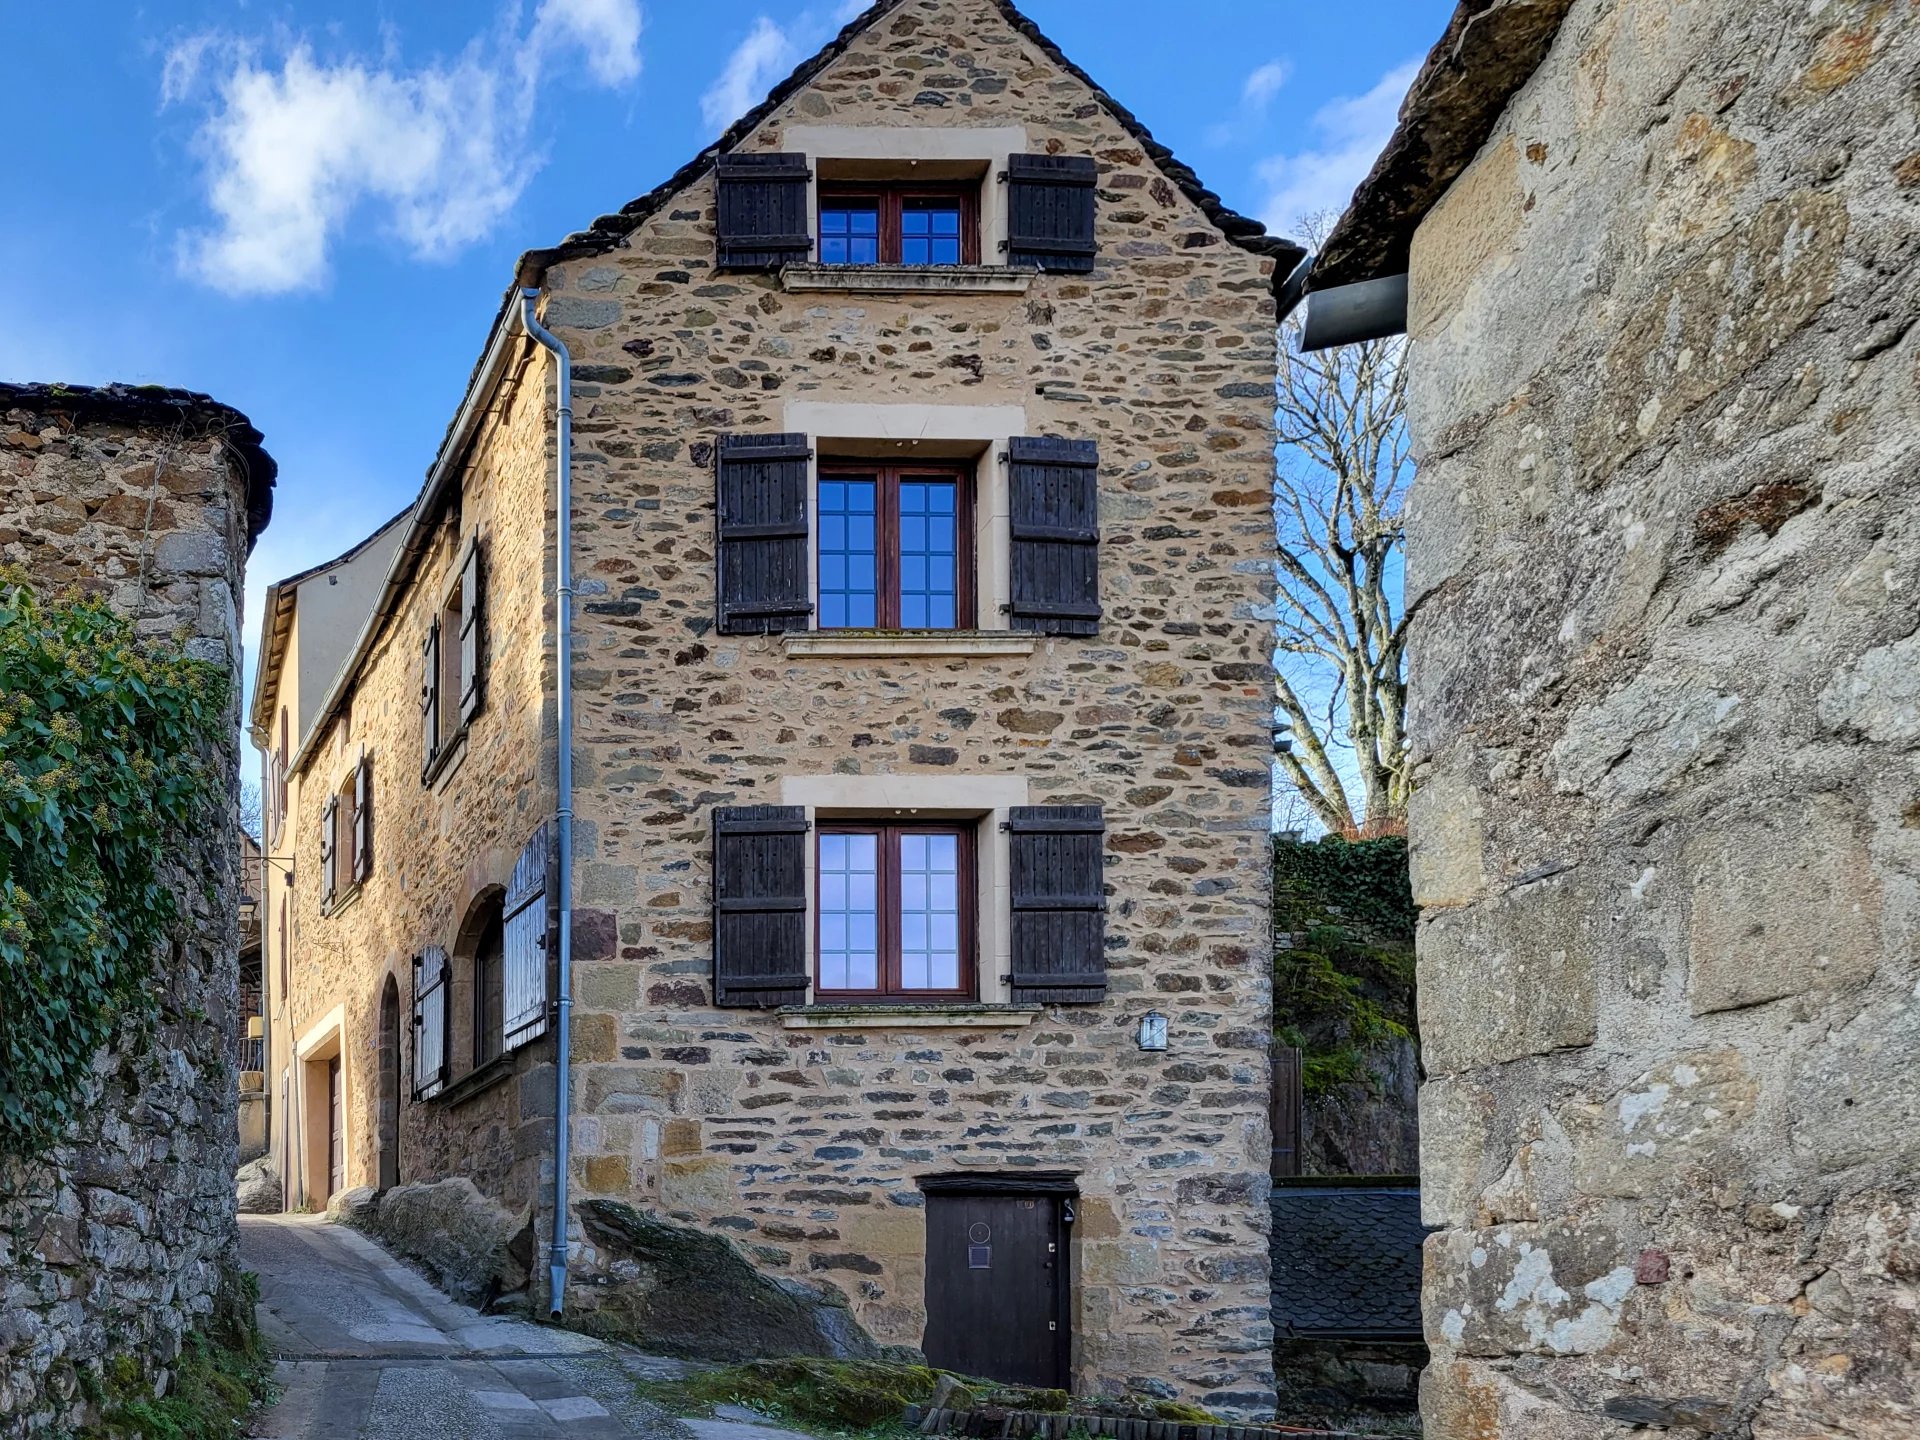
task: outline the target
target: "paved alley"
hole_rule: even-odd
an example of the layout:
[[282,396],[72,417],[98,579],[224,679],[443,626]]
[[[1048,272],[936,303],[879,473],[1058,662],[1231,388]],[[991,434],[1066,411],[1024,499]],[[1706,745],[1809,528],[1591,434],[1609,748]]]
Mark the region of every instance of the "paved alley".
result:
[[478,1313],[448,1299],[417,1274],[354,1231],[307,1216],[248,1216],[241,1219],[242,1262],[261,1276],[260,1324],[267,1341],[282,1358],[276,1374],[285,1394],[257,1426],[256,1434],[275,1440],[522,1440],[565,1436],[572,1440],[688,1440],[694,1430],[633,1396],[633,1380],[678,1374],[678,1363],[635,1354],[567,1331]]

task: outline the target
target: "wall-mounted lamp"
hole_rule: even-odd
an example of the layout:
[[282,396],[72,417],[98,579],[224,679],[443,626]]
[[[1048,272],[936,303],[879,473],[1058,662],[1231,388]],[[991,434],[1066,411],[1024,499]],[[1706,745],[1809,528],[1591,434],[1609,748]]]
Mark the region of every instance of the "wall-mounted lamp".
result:
[[1156,1011],[1149,1011],[1140,1021],[1138,1032],[1138,1047],[1144,1051],[1165,1051],[1168,1047],[1168,1018]]

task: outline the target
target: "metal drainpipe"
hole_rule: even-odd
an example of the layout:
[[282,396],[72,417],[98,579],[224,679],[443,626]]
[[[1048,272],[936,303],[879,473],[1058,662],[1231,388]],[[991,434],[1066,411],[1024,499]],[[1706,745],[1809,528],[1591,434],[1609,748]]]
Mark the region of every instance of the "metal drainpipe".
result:
[[529,334],[553,355],[557,369],[556,498],[557,793],[556,822],[558,925],[556,1093],[552,1237],[549,1260],[550,1314],[557,1318],[563,1312],[568,1270],[568,1190],[570,1159],[570,1065],[571,869],[573,812],[572,601],[574,593],[571,547],[571,417],[570,354],[562,341],[542,325],[534,312],[541,292],[534,287],[522,291],[524,322]]

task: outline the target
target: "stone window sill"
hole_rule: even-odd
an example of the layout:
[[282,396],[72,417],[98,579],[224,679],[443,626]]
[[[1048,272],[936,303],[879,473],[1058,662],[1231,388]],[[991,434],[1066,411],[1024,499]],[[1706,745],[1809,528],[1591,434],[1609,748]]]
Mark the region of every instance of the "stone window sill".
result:
[[321,913],[324,918],[333,918],[343,913],[359,900],[364,883],[356,881],[349,887],[337,891],[332,899],[322,907]]
[[1031,1024],[1043,1011],[1038,1005],[994,1005],[974,1003],[878,1003],[789,1006],[778,1011],[784,1029],[798,1030],[906,1028],[923,1029],[946,1028],[1020,1028]]
[[978,295],[993,294],[1024,295],[1038,271],[1021,268],[982,266],[826,265],[809,263],[788,265],[781,270],[782,287],[789,292],[913,293]]
[[463,725],[442,744],[434,760],[427,768],[423,777],[423,783],[432,789],[436,795],[442,793],[463,762],[468,749],[467,738],[470,725]]
[[453,1107],[479,1096],[511,1078],[513,1072],[513,1054],[503,1054],[455,1079],[433,1095],[426,1098],[427,1102]]
[[814,656],[847,657],[1028,656],[1035,652],[1038,637],[1033,632],[995,631],[846,631],[787,631],[783,637],[785,652],[790,657]]

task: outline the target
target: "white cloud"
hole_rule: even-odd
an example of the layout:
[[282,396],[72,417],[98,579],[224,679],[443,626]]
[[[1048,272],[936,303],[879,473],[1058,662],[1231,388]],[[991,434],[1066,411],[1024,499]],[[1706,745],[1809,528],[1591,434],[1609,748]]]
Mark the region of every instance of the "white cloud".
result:
[[749,35],[733,50],[718,77],[700,98],[701,114],[710,132],[718,134],[760,101],[767,91],[796,64],[800,48],[785,30],[764,15],[759,17]]
[[[277,58],[262,60],[259,47],[218,35],[193,36],[168,52],[162,77],[162,105],[188,102],[205,92],[206,112],[196,136],[213,226],[180,236],[179,255],[184,273],[233,294],[274,294],[315,288],[326,280],[330,249],[351,222],[372,212],[384,231],[421,259],[443,258],[486,236],[517,200],[538,164],[527,141],[537,94],[557,55],[582,51],[593,80],[610,87],[632,82],[640,70],[638,0],[543,0],[522,44],[509,35],[474,41],[455,59],[407,69],[395,59],[323,61],[306,42],[291,43]],[[209,68],[218,72],[208,87],[199,82]]]
[[1357,185],[1365,177],[1395,127],[1399,106],[1421,63],[1415,59],[1388,71],[1366,94],[1338,98],[1322,107],[1312,120],[1312,148],[1270,158],[1259,166],[1260,177],[1270,189],[1261,217],[1272,231],[1295,234],[1304,218],[1319,213],[1344,211]]
[[1292,64],[1285,60],[1275,60],[1260,66],[1250,74],[1243,88],[1243,106],[1263,115],[1279,91],[1292,76]]

